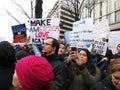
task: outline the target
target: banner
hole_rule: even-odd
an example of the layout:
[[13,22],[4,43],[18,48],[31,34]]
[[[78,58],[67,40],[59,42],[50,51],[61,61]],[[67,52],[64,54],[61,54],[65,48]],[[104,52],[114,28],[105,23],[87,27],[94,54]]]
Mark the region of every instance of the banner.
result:
[[48,37],[52,37],[58,39],[59,38],[59,34],[60,30],[59,23],[60,20],[57,18],[47,18],[45,19],[31,19],[30,22],[30,43],[35,44],[40,44],[44,43],[44,40]]
[[119,43],[120,45],[120,36],[119,38],[120,34],[120,31],[113,31],[111,32],[110,33],[109,40],[108,44],[109,42],[109,47],[112,51],[113,54],[117,53],[117,49],[116,48]]
[[93,21],[91,18],[86,18],[88,19],[84,19],[73,23],[73,31],[71,31],[70,36],[70,46],[73,47],[84,48],[88,48],[89,50],[91,41],[93,39],[92,35]]
[[27,39],[26,31],[26,27],[25,24],[20,24],[18,25],[12,26],[13,36],[13,43],[25,43]]
[[109,37],[110,29],[108,20],[103,20],[105,21],[101,21],[99,22],[94,24],[93,29],[93,34],[94,40],[102,40],[102,38],[108,39]]

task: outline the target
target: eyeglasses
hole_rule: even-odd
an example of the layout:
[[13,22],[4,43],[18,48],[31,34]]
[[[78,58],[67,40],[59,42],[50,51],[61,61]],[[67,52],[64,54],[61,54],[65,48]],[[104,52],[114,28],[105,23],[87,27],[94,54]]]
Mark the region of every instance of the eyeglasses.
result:
[[45,45],[52,45],[46,42],[42,44]]

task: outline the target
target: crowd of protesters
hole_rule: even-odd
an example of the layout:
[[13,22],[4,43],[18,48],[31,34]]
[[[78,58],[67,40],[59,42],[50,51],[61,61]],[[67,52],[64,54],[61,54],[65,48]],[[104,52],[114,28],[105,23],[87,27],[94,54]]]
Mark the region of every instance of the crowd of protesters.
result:
[[[117,53],[114,55],[108,47],[107,50],[106,55],[101,55],[97,53],[94,47],[95,41],[91,41],[92,47],[92,49],[90,50],[84,48],[80,48],[70,47],[64,43],[57,40],[57,39],[50,37],[48,37],[44,42],[42,45],[37,45],[33,48],[32,44],[18,45],[14,45],[10,43],[7,41],[1,41],[0,44],[0,90],[120,90],[120,44],[117,45]],[[41,52],[37,55],[36,52]],[[36,47],[37,50],[33,49]]]

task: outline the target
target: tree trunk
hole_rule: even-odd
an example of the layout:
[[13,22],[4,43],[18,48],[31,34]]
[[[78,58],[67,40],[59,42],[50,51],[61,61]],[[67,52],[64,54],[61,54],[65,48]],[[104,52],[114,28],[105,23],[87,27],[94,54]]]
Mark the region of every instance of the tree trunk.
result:
[[35,11],[35,18],[42,18],[42,10],[43,12],[42,7],[43,1],[41,0],[36,0]]

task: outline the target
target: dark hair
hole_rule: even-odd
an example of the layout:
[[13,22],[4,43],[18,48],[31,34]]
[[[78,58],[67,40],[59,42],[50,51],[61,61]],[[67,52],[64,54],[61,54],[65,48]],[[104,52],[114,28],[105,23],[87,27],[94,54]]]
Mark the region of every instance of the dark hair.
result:
[[15,62],[16,61],[15,58],[15,51],[13,46],[7,41],[4,41],[0,42],[0,66],[8,66],[6,67],[12,66]]
[[118,44],[117,47],[120,47],[120,44]]
[[96,73],[96,70],[94,65],[93,64],[92,60],[92,56],[88,49],[82,48],[78,50],[80,51],[79,52],[82,50],[86,52],[88,60],[86,64],[86,66],[89,72],[93,75],[97,74]]
[[18,60],[24,57],[29,55],[29,53],[24,50],[19,50],[21,51],[18,51],[16,55],[16,59]]
[[55,86],[55,82],[53,81],[52,81],[46,86],[45,86],[44,90],[56,90]]
[[58,40],[52,37],[48,37],[47,39],[52,39],[53,40],[52,43],[52,47],[55,47],[56,48],[55,53],[58,54],[59,46],[59,44]]

